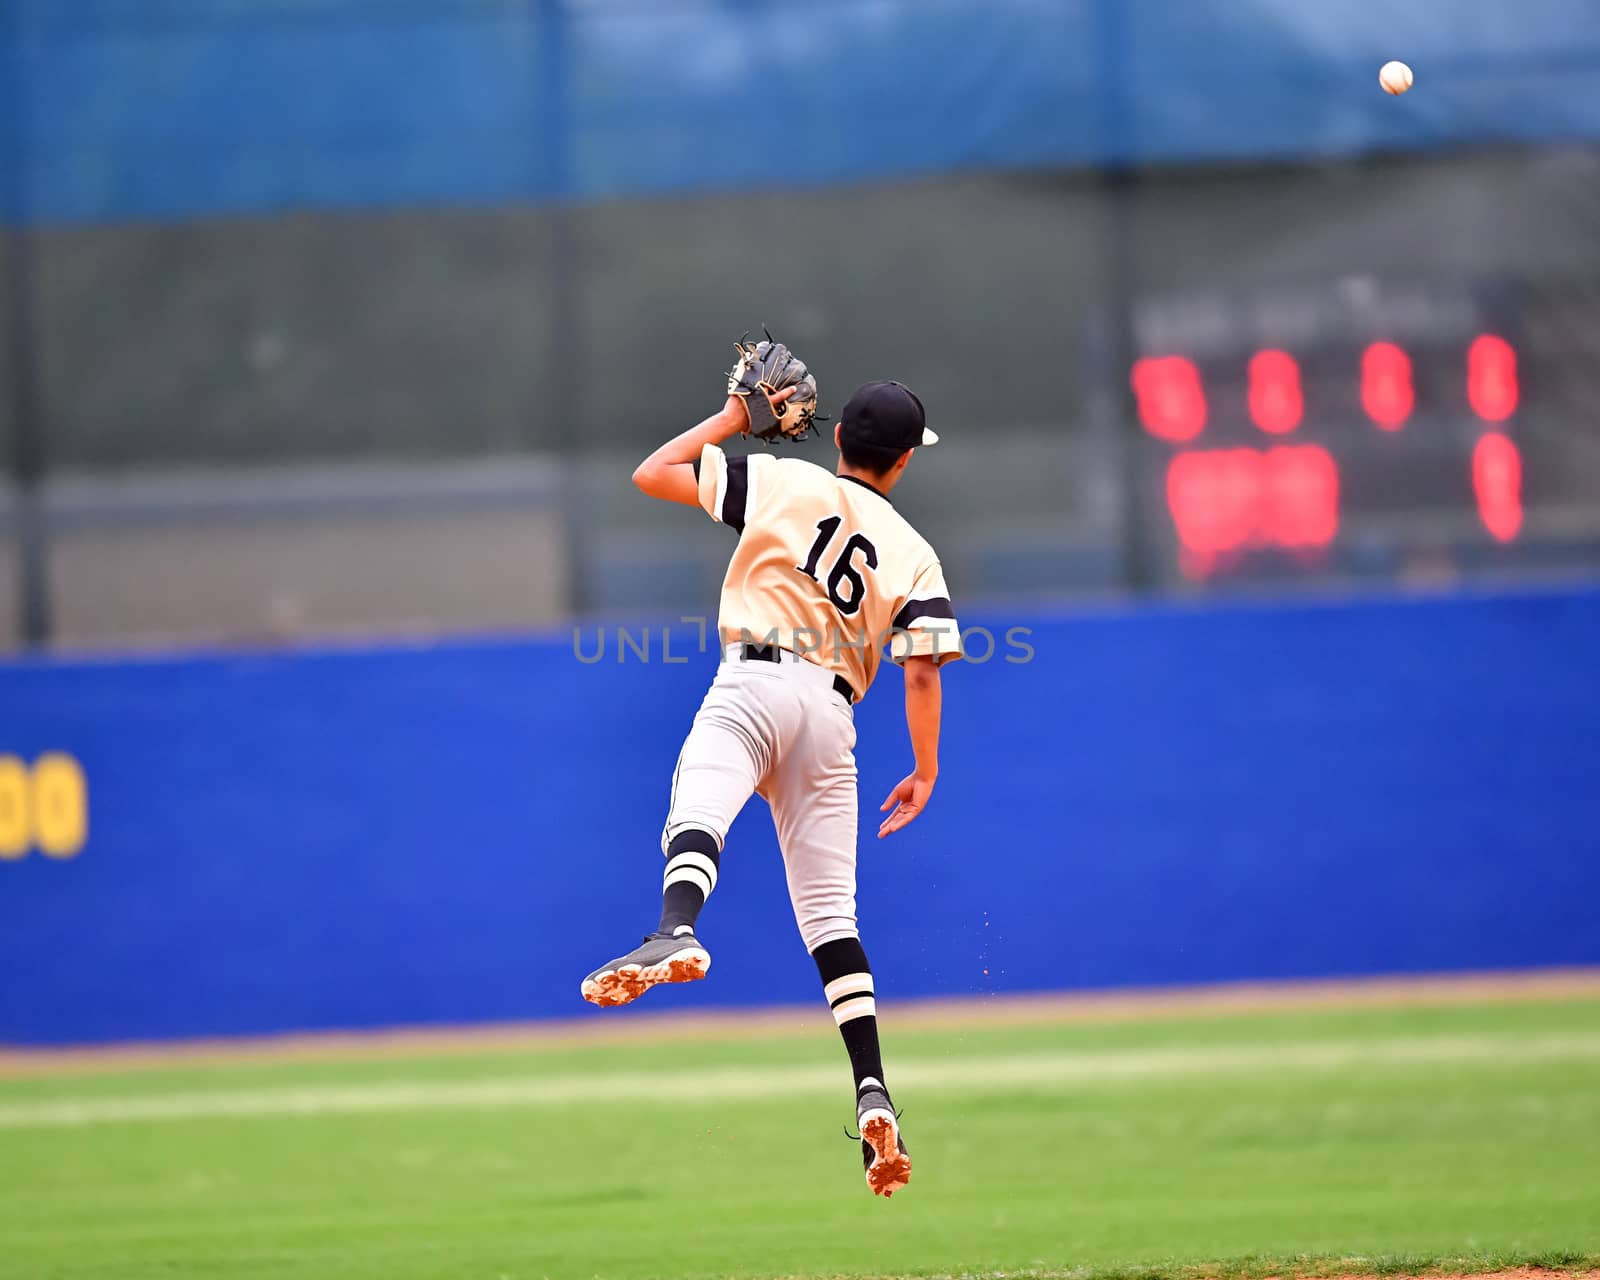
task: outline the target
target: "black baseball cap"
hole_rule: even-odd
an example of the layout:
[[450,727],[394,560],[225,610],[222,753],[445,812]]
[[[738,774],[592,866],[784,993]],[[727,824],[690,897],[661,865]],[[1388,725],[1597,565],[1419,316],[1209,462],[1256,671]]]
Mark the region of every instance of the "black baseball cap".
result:
[[900,451],[936,443],[940,437],[927,427],[924,407],[919,397],[902,383],[890,380],[866,382],[856,391],[845,405],[840,418],[843,437],[853,443]]

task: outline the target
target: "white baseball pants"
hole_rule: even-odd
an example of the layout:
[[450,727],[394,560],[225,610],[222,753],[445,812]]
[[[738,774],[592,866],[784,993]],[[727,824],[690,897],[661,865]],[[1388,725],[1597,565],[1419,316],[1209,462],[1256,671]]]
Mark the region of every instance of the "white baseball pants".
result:
[[766,799],[773,816],[796,920],[808,952],[834,939],[858,936],[856,910],[857,771],[853,753],[856,737],[853,708],[833,687],[833,676],[826,669],[780,648],[778,662],[744,661],[741,645],[730,645],[679,754],[662,841],[663,854],[674,836],[685,829],[698,828],[712,833],[720,851],[730,826],[753,792]]

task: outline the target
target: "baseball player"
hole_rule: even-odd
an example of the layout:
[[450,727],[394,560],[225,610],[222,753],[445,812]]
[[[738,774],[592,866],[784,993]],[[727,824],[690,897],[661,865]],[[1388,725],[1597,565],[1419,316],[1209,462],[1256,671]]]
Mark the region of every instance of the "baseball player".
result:
[[897,381],[867,382],[850,399],[833,434],[839,453],[835,474],[808,462],[762,454],[728,457],[720,446],[736,434],[796,438],[811,430],[816,383],[781,343],[742,344],[724,408],[653,452],[634,472],[635,484],[650,497],[699,507],[739,536],[722,588],[719,624],[724,659],[685,739],[673,777],[662,846],[666,860],[661,921],[640,947],[594,970],[581,984],[582,997],[602,1007],[628,1003],[655,984],[704,978],[711,958],[694,931],[698,915],[717,882],[726,831],[753,792],[767,800],[780,842],[792,906],[850,1057],[867,1183],[885,1197],[906,1185],[912,1168],[882,1067],[871,970],[858,933],[855,905],[857,817],[854,706],[872,684],[884,646],[902,669],[914,767],[884,801],[880,838],[901,829],[924,811],[937,781],[941,707],[940,664],[960,653],[959,633],[939,562],[928,544],[896,510],[890,498],[917,447],[936,443],[919,398]]

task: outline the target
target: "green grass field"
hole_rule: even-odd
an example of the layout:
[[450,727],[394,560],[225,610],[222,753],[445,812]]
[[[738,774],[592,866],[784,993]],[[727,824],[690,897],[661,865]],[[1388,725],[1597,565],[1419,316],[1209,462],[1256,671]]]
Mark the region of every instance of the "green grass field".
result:
[[673,1278],[1154,1273],[1219,1261],[1242,1273],[1354,1258],[1387,1270],[1444,1259],[1470,1266],[1530,1260],[1591,1266],[1600,1250],[1600,1001],[1569,1000],[1471,1007],[1230,1016],[1132,1023],[886,1033],[889,1071],[916,1164],[912,1186],[888,1203],[869,1196],[842,1126],[850,1117],[847,1072],[831,1030],[791,1036],[341,1062],[267,1062],[0,1081],[0,1277],[12,1278],[309,1277],[319,1280],[528,1280],[540,1277]]

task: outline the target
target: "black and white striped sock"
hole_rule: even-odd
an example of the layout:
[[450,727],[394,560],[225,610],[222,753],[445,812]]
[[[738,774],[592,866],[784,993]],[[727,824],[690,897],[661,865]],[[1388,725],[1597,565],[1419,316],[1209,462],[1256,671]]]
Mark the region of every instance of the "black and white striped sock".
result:
[[846,938],[823,943],[812,953],[836,1022],[847,1050],[858,1091],[865,1080],[871,1079],[881,1085],[884,1077],[878,1033],[873,979],[864,949],[858,938]]
[[696,828],[678,832],[669,843],[663,882],[663,906],[659,933],[692,933],[697,917],[714,888],[718,877],[719,855],[716,838],[710,833]]

